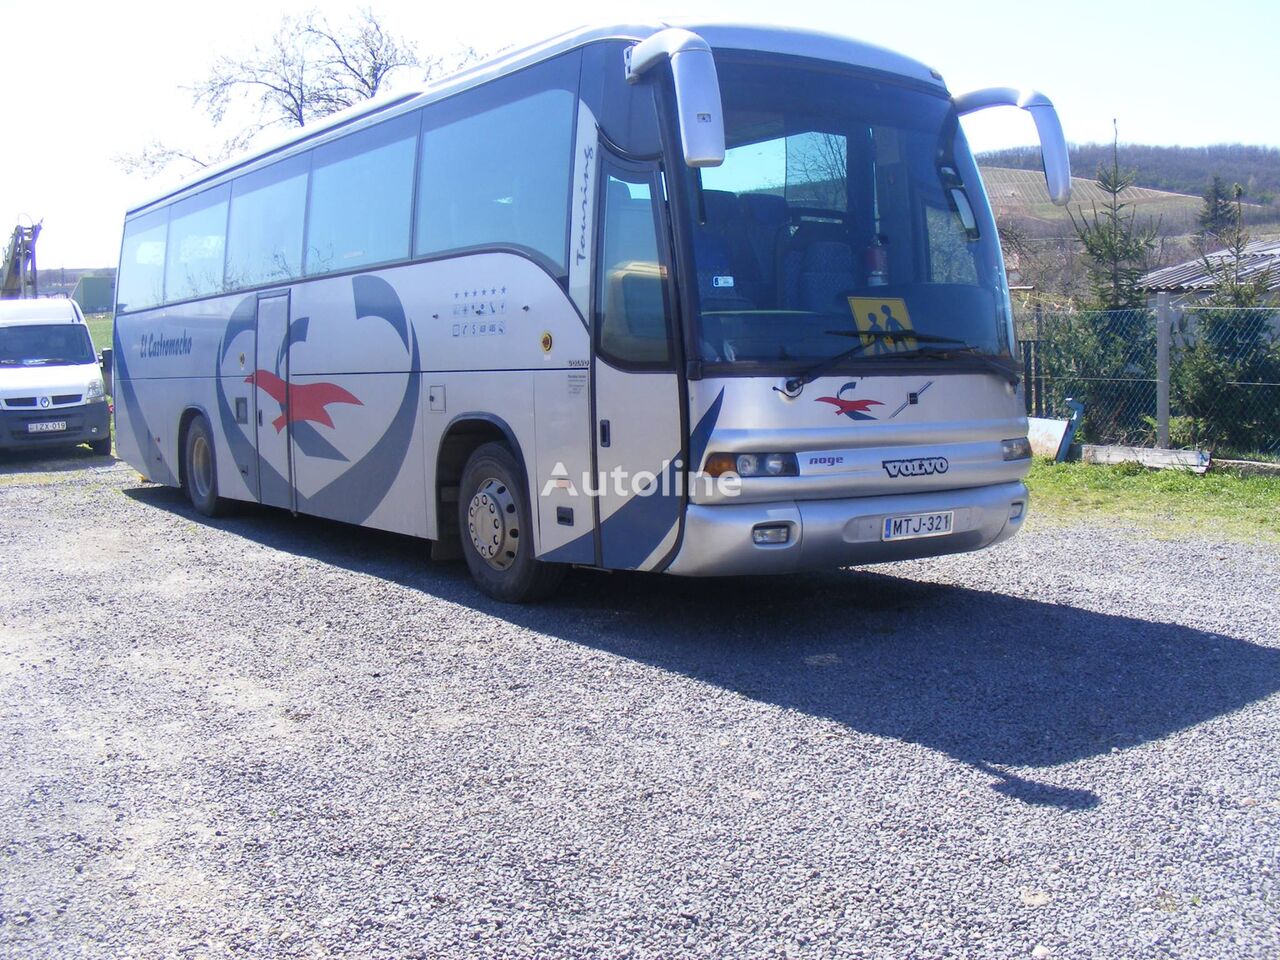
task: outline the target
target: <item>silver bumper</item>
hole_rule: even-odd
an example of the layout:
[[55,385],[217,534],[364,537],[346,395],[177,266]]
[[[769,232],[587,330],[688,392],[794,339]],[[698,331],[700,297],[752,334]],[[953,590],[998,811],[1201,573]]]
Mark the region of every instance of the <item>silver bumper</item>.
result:
[[[714,505],[688,505],[681,548],[666,572],[688,576],[774,574],[925,557],[981,549],[1015,534],[1025,517],[1029,491],[1021,481],[977,488],[902,495],[826,500]],[[942,536],[887,542],[880,540],[885,517],[926,512],[955,510],[952,533]],[[787,524],[790,528],[789,542],[782,544],[754,544],[752,530],[760,524]]]

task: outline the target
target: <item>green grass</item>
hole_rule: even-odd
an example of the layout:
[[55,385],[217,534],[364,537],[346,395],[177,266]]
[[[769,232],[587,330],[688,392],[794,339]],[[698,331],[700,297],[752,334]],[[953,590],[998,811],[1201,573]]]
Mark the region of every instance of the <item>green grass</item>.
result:
[[112,347],[112,335],[113,315],[108,313],[86,315],[86,320],[95,349],[99,352],[106,348]]
[[1117,518],[1153,531],[1160,537],[1184,537],[1189,534],[1215,539],[1280,542],[1280,476],[1242,476],[1229,473],[1196,474],[1179,470],[1151,470],[1135,464],[1099,465],[1080,463],[1057,463],[1036,459],[1027,482],[1032,492],[1032,516],[1055,520],[1075,520],[1083,518]]

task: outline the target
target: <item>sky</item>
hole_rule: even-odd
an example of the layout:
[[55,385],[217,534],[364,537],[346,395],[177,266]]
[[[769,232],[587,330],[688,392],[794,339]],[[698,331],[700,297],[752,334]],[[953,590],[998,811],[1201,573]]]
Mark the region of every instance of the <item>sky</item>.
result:
[[[469,44],[482,52],[533,43],[584,23],[646,22],[671,17],[787,25],[842,34],[895,49],[939,69],[953,92],[994,85],[1038,88],[1055,102],[1070,141],[1109,141],[1114,116],[1123,142],[1192,145],[1231,142],[1280,146],[1280,117],[1272,95],[1278,75],[1274,38],[1280,35],[1280,0],[1218,0],[1209,9],[1199,0],[1089,0],[1054,4],[995,0],[961,3],[932,0],[781,0],[592,1],[589,5],[561,0],[487,0],[449,5],[436,0],[370,0],[388,28],[416,41],[422,54],[449,54]],[[184,146],[213,142],[208,117],[193,105],[189,89],[220,54],[240,54],[273,34],[283,16],[316,9],[338,24],[355,4],[321,0],[220,0],[216,3],[0,0],[0,48],[8,80],[0,146],[0,244],[17,222],[44,221],[37,252],[40,269],[115,265],[124,210],[181,180],[191,168],[175,167],[151,179],[125,172],[116,158],[156,140]],[[963,123],[974,150],[1036,143],[1030,116],[1011,108],[969,116]],[[419,78],[405,73],[398,85],[412,88]]]

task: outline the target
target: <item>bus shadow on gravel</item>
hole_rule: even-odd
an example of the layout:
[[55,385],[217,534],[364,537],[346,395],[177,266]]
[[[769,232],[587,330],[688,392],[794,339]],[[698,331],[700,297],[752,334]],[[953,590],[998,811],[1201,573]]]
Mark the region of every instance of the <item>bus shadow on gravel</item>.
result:
[[899,566],[767,578],[711,580],[573,570],[555,599],[528,607],[500,604],[478,593],[462,563],[428,564],[424,541],[253,506],[226,520],[203,521],[175,489],[141,488],[125,492],[139,501],[209,523],[273,548],[381,578],[560,639],[694,678],[752,699],[835,721],[857,731],[936,749],[997,779],[993,789],[1020,802],[1076,810],[1097,806],[1101,797],[1093,790],[1055,786],[1012,773],[1007,768],[1048,768],[1148,743],[1239,709],[1280,690],[1280,650],[1192,628],[895,576]]

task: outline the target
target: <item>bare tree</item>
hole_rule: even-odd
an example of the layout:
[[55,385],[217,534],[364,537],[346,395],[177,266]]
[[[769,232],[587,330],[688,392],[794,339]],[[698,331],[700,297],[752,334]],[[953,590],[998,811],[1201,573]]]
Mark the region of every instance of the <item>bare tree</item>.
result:
[[209,77],[194,87],[195,102],[206,107],[215,123],[222,121],[229,107],[243,102],[257,110],[256,131],[275,125],[300,126],[378,95],[388,76],[400,69],[422,65],[413,43],[388,34],[370,8],[365,7],[337,30],[314,12],[300,19],[285,17],[267,46],[257,46],[245,57],[222,56],[215,61]]
[[788,191],[794,190],[794,199],[828,209],[845,210],[847,206],[847,144],[843,135],[816,132],[787,137],[786,180]]
[[388,32],[372,9],[365,6],[337,27],[315,12],[299,18],[285,16],[267,44],[256,44],[246,55],[221,55],[213,64],[208,77],[191,87],[195,104],[205,109],[216,128],[235,119],[241,126],[212,149],[203,151],[153,141],[137,153],[115,157],[125,169],[151,175],[178,160],[199,168],[215,163],[243,150],[260,132],[273,127],[299,127],[379,95],[391,75],[409,69],[421,70],[424,81],[478,58],[473,47],[463,50],[454,64],[441,55],[423,59],[413,42]]
[[118,154],[113,159],[128,173],[138,172],[149,177],[177,162],[185,163],[192,168],[203,168],[217,164],[246,149],[256,131],[231,136],[218,145],[207,150],[200,150],[169,145],[159,140],[152,140],[136,153]]

